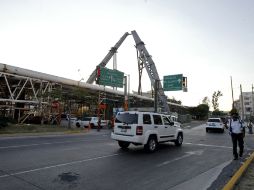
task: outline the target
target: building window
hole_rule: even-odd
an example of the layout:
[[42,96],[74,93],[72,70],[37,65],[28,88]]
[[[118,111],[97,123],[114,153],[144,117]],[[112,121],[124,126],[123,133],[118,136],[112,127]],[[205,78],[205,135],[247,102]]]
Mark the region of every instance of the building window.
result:
[[249,97],[244,97],[244,101],[245,99],[246,101],[250,99]]
[[244,102],[244,105],[250,105],[250,102]]
[[245,110],[247,111],[245,112],[251,112],[251,108],[249,107],[248,106]]

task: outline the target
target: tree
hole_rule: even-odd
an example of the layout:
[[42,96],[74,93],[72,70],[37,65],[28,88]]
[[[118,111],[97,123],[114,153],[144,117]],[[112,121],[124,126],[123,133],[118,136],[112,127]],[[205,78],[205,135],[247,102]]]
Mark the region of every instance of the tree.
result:
[[221,96],[223,96],[223,93],[222,95],[221,91],[218,90],[217,92],[215,91],[212,96],[212,104],[214,111],[219,111],[219,105],[218,101]]
[[238,112],[236,108],[232,108],[230,112],[229,111],[230,115],[237,114],[238,114]]
[[224,112],[217,109],[216,111],[215,109],[212,113],[213,116],[222,116],[226,114]]
[[172,97],[172,99],[168,98],[167,99],[168,102],[175,103],[181,105],[182,104],[181,100],[176,100],[175,97]]
[[207,119],[209,111],[209,106],[206,104],[201,104],[196,107],[192,107],[191,106],[190,111],[193,116],[195,116],[196,119]]
[[209,106],[210,102],[209,98],[207,96],[203,98],[202,103],[203,104],[205,104]]
[[196,115],[197,113],[197,118],[200,119],[206,119],[208,115],[209,111],[209,106],[206,104],[200,104],[199,106],[198,104],[196,111],[197,111]]

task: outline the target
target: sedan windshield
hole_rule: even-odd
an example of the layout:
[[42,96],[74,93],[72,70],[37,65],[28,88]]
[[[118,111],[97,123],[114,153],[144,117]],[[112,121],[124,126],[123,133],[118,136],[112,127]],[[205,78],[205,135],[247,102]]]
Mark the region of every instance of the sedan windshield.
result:
[[115,122],[118,123],[134,124],[137,124],[138,122],[138,114],[123,113],[119,113],[116,117],[116,118]]

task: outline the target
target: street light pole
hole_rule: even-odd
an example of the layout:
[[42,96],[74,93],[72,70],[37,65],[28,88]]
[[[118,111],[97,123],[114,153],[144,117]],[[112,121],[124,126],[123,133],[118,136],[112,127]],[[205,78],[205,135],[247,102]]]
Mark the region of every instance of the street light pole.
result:
[[234,109],[234,100],[233,89],[232,80],[232,76],[230,76],[231,81],[231,85],[232,99],[232,109]]

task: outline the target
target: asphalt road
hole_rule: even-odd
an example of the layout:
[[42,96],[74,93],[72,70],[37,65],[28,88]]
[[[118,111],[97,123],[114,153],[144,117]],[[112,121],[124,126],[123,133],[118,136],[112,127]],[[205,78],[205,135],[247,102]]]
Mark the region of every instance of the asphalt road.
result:
[[[98,132],[94,130],[86,134],[66,135],[29,136],[21,137],[0,137],[0,189],[9,190],[20,189],[28,190],[73,189],[77,190],[92,189],[116,189],[161,190],[182,190],[186,189],[191,190],[207,189],[212,185],[217,185],[225,182],[224,178],[219,184],[218,176],[232,163],[232,155],[231,140],[227,132],[223,134],[219,133],[206,133],[203,125],[196,127],[190,127],[184,130],[184,143],[182,147],[175,147],[173,143],[167,143],[160,145],[158,151],[152,154],[146,153],[141,146],[130,146],[129,150],[125,151],[119,149],[117,142],[110,139],[110,131],[106,130],[102,130]],[[254,148],[252,143],[250,141],[246,142],[246,149]],[[247,140],[250,138],[247,134]]]

